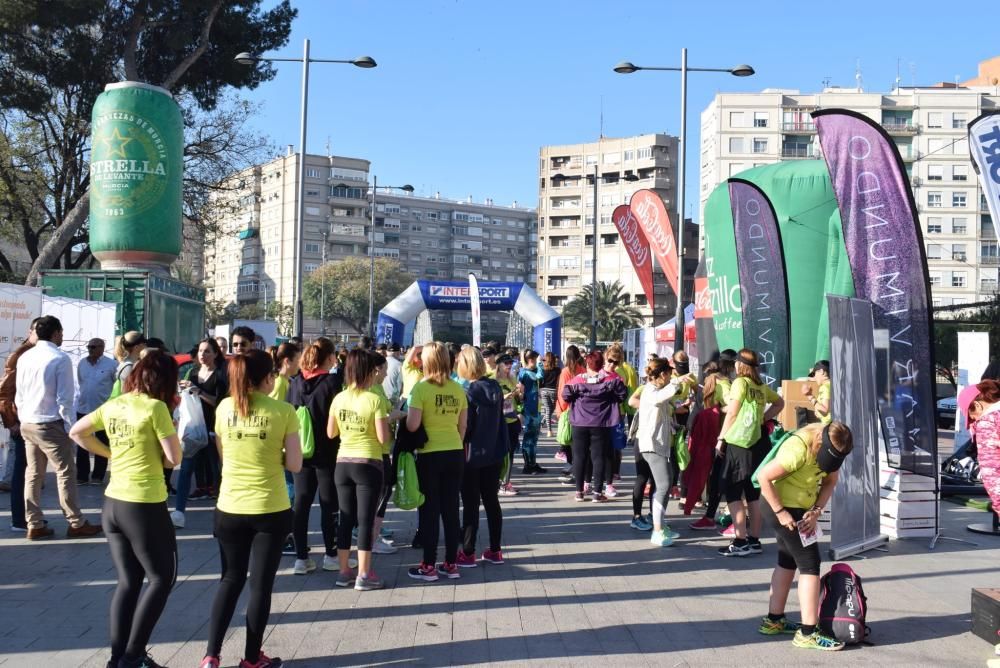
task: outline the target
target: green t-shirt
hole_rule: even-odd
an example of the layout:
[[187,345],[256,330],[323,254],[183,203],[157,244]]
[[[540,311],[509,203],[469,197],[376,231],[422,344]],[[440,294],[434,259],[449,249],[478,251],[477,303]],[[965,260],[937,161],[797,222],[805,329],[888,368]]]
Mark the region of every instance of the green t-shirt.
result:
[[120,395],[105,403],[90,415],[95,431],[105,431],[109,440],[111,455],[110,463],[111,475],[109,484],[105,491],[106,496],[122,501],[140,503],[161,503],[167,500],[167,490],[163,473],[163,451],[160,441],[176,433],[170,411],[163,402],[143,394],[133,392]]
[[[512,397],[503,399],[503,412],[507,423],[512,424],[519,421],[518,413],[520,412],[516,398]],[[497,379],[495,378],[500,386],[504,395],[511,393],[516,389],[517,383],[515,379],[511,378]]]
[[728,443],[739,447],[748,448],[754,445],[760,438],[764,412],[767,405],[776,402],[779,398],[775,391],[765,384],[756,384],[745,377],[740,377],[733,381],[730,392],[730,401],[738,400],[742,404],[735,420],[723,439]]
[[428,437],[428,441],[420,452],[424,453],[457,450],[462,450],[463,446],[458,430],[458,420],[460,412],[467,409],[467,399],[464,389],[457,383],[449,379],[441,386],[435,384],[425,379],[415,385],[410,395],[409,406],[422,410],[422,422]]
[[254,391],[251,395],[248,416],[242,417],[237,414],[232,398],[224,398],[217,407],[215,428],[223,461],[222,482],[217,504],[218,509],[226,513],[256,515],[279,512],[290,508],[284,473],[284,440],[287,435],[298,433],[299,428],[295,409],[287,403]]
[[819,385],[817,395],[817,403],[825,403],[827,406],[827,412],[824,414],[817,409],[815,412],[821,423],[827,425],[832,422],[831,399],[832,390],[831,381],[827,380]]
[[388,402],[379,397],[374,391],[364,390],[352,386],[337,394],[333,400],[330,411],[336,418],[340,434],[340,443],[337,459],[360,458],[381,461],[383,452],[382,445],[378,440],[374,421],[388,416],[387,406]]
[[272,391],[268,396],[273,399],[280,401],[286,401],[287,394],[290,384],[288,379],[278,374],[275,379],[274,387]]
[[[369,390],[377,395],[382,402],[385,415],[388,416],[392,411],[392,407],[383,387],[380,383],[376,383]],[[389,436],[386,443],[382,444],[382,453],[383,457],[390,455],[394,441],[394,423],[390,423]]]
[[717,405],[721,406],[724,410],[730,400],[730,395],[732,382],[728,379],[720,375],[717,376],[714,394],[714,399]]
[[782,504],[786,508],[809,509],[815,504],[822,481],[826,475],[818,466],[807,445],[808,436],[800,436],[801,430],[784,441],[774,458],[788,474],[775,482],[775,486]]

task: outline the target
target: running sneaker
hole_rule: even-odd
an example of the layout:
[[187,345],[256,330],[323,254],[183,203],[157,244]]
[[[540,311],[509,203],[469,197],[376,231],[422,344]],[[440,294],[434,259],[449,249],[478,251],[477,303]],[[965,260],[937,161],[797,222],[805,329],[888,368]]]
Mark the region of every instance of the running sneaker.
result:
[[504,563],[504,559],[501,550],[494,551],[490,550],[484,550],[481,557],[483,561],[493,564],[500,565]]
[[606,495],[599,492],[595,492],[592,499],[592,503],[604,503],[609,500]]
[[822,634],[816,631],[806,637],[800,629],[797,630],[792,642],[795,647],[809,649],[813,649],[825,651],[837,651],[843,649],[845,644]]
[[183,512],[175,510],[170,513],[171,522],[175,528],[180,529],[184,529],[186,522],[185,514]]
[[380,530],[380,537],[388,541],[392,539],[394,534],[393,530],[392,530],[384,526]]
[[535,474],[544,474],[548,473],[548,469],[544,468],[536,463],[532,465],[532,472]]
[[370,571],[367,575],[358,575],[354,583],[354,589],[357,591],[367,591],[380,589],[384,588],[384,582],[376,575],[374,571]]
[[758,538],[752,537],[748,537],[748,544],[752,553],[755,554],[762,554],[763,551],[761,542]]
[[373,542],[372,551],[375,554],[380,554],[387,555],[396,553],[399,549],[387,542],[383,537],[380,537]]
[[211,495],[206,488],[198,488],[189,494],[188,499],[191,500],[197,500],[207,498]]
[[750,556],[752,553],[750,549],[749,544],[745,543],[741,545],[737,545],[734,541],[728,545],[717,550],[718,554],[725,557],[741,557]]
[[671,500],[676,500],[680,499],[680,487],[675,485],[671,488],[669,496]]
[[576,482],[575,478],[571,475],[563,475],[559,476],[558,480],[562,485],[567,486],[575,486]]
[[441,562],[437,567],[437,571],[440,576],[450,579],[457,579],[461,577],[457,566],[455,563]]
[[800,625],[789,621],[783,616],[778,620],[772,620],[769,616],[764,616],[761,621],[760,625],[758,629],[758,633],[765,635],[796,634],[799,629]]
[[461,548],[458,552],[456,560],[456,565],[463,568],[471,568],[478,566],[475,554],[466,554]]
[[662,531],[653,531],[650,538],[650,543],[655,546],[666,547],[672,545],[674,538]]
[[582,502],[585,500],[585,496],[583,492],[576,492],[574,496],[574,500],[577,502]]
[[522,468],[521,471],[523,475],[528,475],[534,473],[533,468],[529,465],[525,464]]
[[643,515],[642,514],[642,518],[652,526],[653,522],[652,513],[647,513]]
[[613,481],[620,481],[621,479],[621,475],[616,473],[612,476]]
[[555,454],[555,459],[558,461],[562,462],[566,462],[567,461],[567,457],[564,451],[560,450]]
[[335,585],[342,588],[346,588],[351,586],[355,583],[357,576],[356,572],[352,569],[347,571],[339,571],[335,581]]
[[679,538],[680,534],[669,527],[669,526],[665,525],[663,527],[663,533],[670,536],[673,539]]
[[322,566],[322,570],[330,572],[339,571],[340,568],[339,563],[339,559],[335,556],[328,555],[324,555]]
[[583,492],[585,495],[590,493],[591,489],[591,485],[589,482],[585,482],[583,486]]
[[499,496],[514,496],[518,495],[518,492],[510,482],[505,485],[501,485],[501,486],[498,492]]
[[293,537],[290,534],[286,539],[286,540],[282,548],[282,555],[289,556],[295,556],[297,553],[295,546]]
[[276,657],[272,658],[265,655],[263,651],[259,651],[259,656],[257,661],[252,663],[244,659],[240,661],[238,668],[277,668],[283,665],[282,658]]
[[434,565],[428,564],[422,562],[417,566],[409,568],[407,572],[408,576],[413,579],[428,582],[434,582],[439,579],[438,572]]
[[729,526],[719,532],[723,536],[729,538],[734,538],[736,534],[735,533],[735,529],[733,525],[729,525]]
[[652,524],[648,523],[642,516],[633,518],[630,524],[630,527],[636,530],[643,531],[648,531],[653,529]]
[[220,661],[219,657],[211,656],[205,656],[199,666],[199,668],[220,668]]
[[607,484],[605,487],[604,493],[607,497],[612,498],[616,498],[619,494],[613,484]]
[[147,652],[143,656],[133,660],[129,660],[123,657],[118,660],[117,668],[166,668],[155,661]]
[[293,573],[297,575],[305,575],[316,570],[316,564],[314,560],[308,558],[306,559],[296,559],[293,569]]

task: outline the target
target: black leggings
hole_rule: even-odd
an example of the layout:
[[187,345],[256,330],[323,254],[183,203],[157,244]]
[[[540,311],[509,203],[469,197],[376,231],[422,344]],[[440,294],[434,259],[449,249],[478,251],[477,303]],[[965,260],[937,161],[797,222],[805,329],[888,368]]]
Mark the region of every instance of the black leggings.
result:
[[[144,654],[154,627],[163,611],[176,578],[177,568],[177,554],[175,534],[166,503],[144,503],[128,502],[106,497],[103,508],[102,525],[118,575],[118,583],[111,601],[110,614],[110,630],[112,662],[124,657],[135,659]],[[149,585],[142,592],[143,577],[149,580]]]
[[293,474],[295,494],[293,533],[297,559],[306,559],[309,553],[308,528],[310,510],[318,490],[321,510],[321,527],[327,556],[336,556],[337,517],[339,507],[335,482],[335,466],[324,467],[310,466],[303,466],[300,472]]
[[396,472],[389,456],[383,455],[382,462],[383,482],[383,486],[376,514],[377,518],[384,518],[386,513],[388,504],[391,499],[396,480]]
[[714,519],[721,501],[722,495],[722,488],[721,477],[725,459],[725,452],[723,449],[723,456],[716,456],[714,460],[708,483],[708,490],[705,518]]
[[[804,548],[798,530],[790,530],[780,525],[775,517],[772,522],[775,528],[775,533],[778,552],[777,562],[779,567],[788,570],[797,570],[803,575],[820,575],[821,558],[818,541]],[[785,507],[785,509],[797,522],[801,520],[805,513],[806,509]]]
[[424,494],[425,500],[418,510],[418,529],[423,549],[423,564],[434,564],[436,560],[440,524],[444,524],[445,550],[445,562],[452,563],[456,562],[460,530],[459,511],[459,501],[464,463],[464,451],[460,449],[428,453],[418,453],[416,463],[420,491]]
[[604,482],[606,461],[609,457],[611,428],[607,427],[582,427],[572,426],[573,444],[573,471],[576,482],[577,492],[582,492],[584,483],[586,479],[585,470],[590,461],[593,468],[593,484],[595,493],[602,491]]
[[373,539],[372,530],[380,496],[383,491],[383,476],[380,462],[365,463],[344,461],[339,461],[335,471],[335,479],[340,509],[340,518],[337,530],[337,550],[350,550],[353,526],[358,526],[358,538],[357,542],[359,551],[371,551]]
[[222,578],[212,605],[209,627],[209,637],[206,655],[218,657],[237,603],[250,571],[250,592],[246,615],[246,634],[244,658],[250,663],[257,662],[270,611],[272,591],[276,573],[280,562],[282,547],[292,525],[292,510],[256,515],[230,514],[216,509],[214,532],[220,548],[223,566]]
[[[635,458],[636,476],[632,493],[633,515],[637,516],[641,515],[642,508],[645,495],[645,486],[648,484],[655,488],[655,485],[650,467],[637,447],[635,449]],[[652,512],[652,499],[651,502],[651,514]]]
[[490,550],[497,553],[501,548],[502,512],[498,496],[497,481],[499,477],[501,463],[475,468],[466,467],[463,473],[461,496],[463,508],[463,552],[469,556],[475,553],[480,516],[479,513],[480,501],[486,512],[489,534]]

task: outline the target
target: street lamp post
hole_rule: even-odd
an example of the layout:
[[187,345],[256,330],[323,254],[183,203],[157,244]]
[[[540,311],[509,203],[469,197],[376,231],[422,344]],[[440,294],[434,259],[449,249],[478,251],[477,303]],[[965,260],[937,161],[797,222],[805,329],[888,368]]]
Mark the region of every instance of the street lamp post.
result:
[[322,232],[323,242],[322,250],[321,281],[320,315],[321,325],[321,335],[325,337],[327,334],[327,330],[325,316],[325,299],[326,295],[325,286],[325,277],[326,269],[329,231]]
[[305,39],[302,58],[278,58],[257,56],[246,52],[239,53],[234,59],[237,63],[250,66],[260,62],[301,62],[303,66],[302,75],[300,122],[300,140],[297,175],[298,181],[298,205],[296,211],[295,276],[293,284],[293,295],[295,306],[295,334],[302,338],[304,313],[302,295],[303,273],[304,223],[305,168],[307,127],[309,67],[310,63],[326,63],[349,64],[365,69],[375,68],[378,64],[371,57],[365,56],[349,60],[323,59],[310,58],[310,39]]
[[744,64],[731,68],[688,68],[687,63],[687,48],[681,48],[681,67],[665,67],[637,66],[625,60],[614,67],[614,71],[621,74],[630,74],[640,70],[665,71],[677,71],[681,73],[681,117],[680,122],[678,188],[677,198],[678,210],[677,241],[678,263],[678,290],[675,323],[675,350],[683,349],[684,319],[683,288],[684,284],[684,235],[685,201],[686,142],[687,108],[687,72],[715,72],[728,73],[734,76],[743,77],[752,76],[755,72],[751,66]]
[[[374,343],[375,334],[374,329],[374,301],[375,279],[375,250],[376,202],[378,186],[377,176],[373,176],[371,211],[370,222],[371,228],[370,233],[369,254],[370,266],[369,303],[367,327],[367,333]],[[394,189],[402,190],[408,193],[414,192],[415,188],[409,184],[401,186],[380,186],[389,190]]]

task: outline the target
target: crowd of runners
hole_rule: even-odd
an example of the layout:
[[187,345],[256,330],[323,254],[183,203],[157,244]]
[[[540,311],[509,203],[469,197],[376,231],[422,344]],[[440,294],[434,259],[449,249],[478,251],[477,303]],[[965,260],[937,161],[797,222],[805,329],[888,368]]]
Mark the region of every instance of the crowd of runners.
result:
[[[836,484],[838,468],[853,446],[849,428],[831,419],[828,363],[814,366],[813,421],[775,445],[775,420],[784,403],[761,379],[755,351],[724,351],[694,374],[683,351],[668,359],[652,355],[639,370],[627,361],[621,344],[585,352],[569,345],[563,358],[488,343],[481,348],[430,342],[403,350],[398,346],[339,348],[326,337],[305,343],[294,339],[265,351],[254,347],[254,332],[237,327],[229,340],[206,337],[193,352],[194,366],[181,379],[175,357],[158,342],[131,331],[115,341],[116,364],[103,355],[104,341],[92,341],[75,374],[61,346],[61,324],[53,317],[35,320],[28,341],[9,357],[0,390],[0,411],[20,454],[12,492],[12,527],[39,541],[53,537],[41,510],[40,490],[47,463],[55,469],[59,501],[72,538],[105,534],[119,576],[110,611],[111,667],[158,666],[145,649],[177,576],[177,531],[184,530],[189,499],[215,499],[213,532],[221,553],[222,575],[210,612],[208,642],[201,668],[218,668],[223,638],[249,581],[243,668],[264,668],[281,664],[261,651],[274,581],[284,553],[294,557],[291,572],[303,576],[319,568],[335,573],[334,585],[364,591],[383,588],[374,557],[399,549],[382,522],[396,486],[419,487],[418,529],[411,542],[422,556],[406,573],[419,582],[461,578],[462,569],[504,563],[501,497],[517,495],[515,467],[525,476],[555,475],[577,502],[605,503],[620,494],[622,455],[630,448],[635,459],[631,512],[622,518],[656,547],[670,547],[682,532],[719,531],[731,539],[717,553],[730,559],[762,554],[762,524],[768,515],[777,538],[769,608],[759,625],[763,635],[791,634],[797,647],[834,650],[843,645],[817,631],[820,553],[812,534]],[[209,433],[207,446],[194,451],[181,445],[175,413],[184,392],[198,400]],[[104,484],[105,469],[111,470],[99,527],[82,517],[76,497],[77,484]],[[538,442],[541,431],[557,439],[559,471],[538,464]],[[310,557],[309,517],[318,495],[323,551],[320,561]],[[787,620],[784,606],[797,570],[802,624]],[[668,527],[665,510],[672,501],[691,522]],[[488,539],[478,538],[481,510],[485,511]]]

